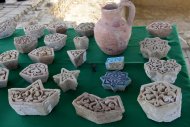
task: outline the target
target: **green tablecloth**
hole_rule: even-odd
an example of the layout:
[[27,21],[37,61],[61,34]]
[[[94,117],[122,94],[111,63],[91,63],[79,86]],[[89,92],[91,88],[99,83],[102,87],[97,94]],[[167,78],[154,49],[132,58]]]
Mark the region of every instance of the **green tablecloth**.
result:
[[[182,55],[181,47],[179,41],[177,32],[175,27],[174,27],[171,35],[167,39],[171,48],[170,52],[168,54],[167,59],[176,59],[178,63],[182,64],[182,69],[177,78],[175,85],[176,85],[182,88],[183,99],[181,117],[170,123],[158,123],[148,119],[143,111],[137,101],[137,97],[139,93],[140,86],[146,83],[150,83],[151,81],[146,75],[144,69],[144,64],[147,60],[142,57],[139,46],[139,41],[143,40],[145,37],[149,37],[149,35],[144,27],[133,27],[132,35],[127,49],[122,55],[126,56],[125,57],[125,66],[124,71],[127,71],[132,80],[132,82],[129,87],[128,86],[124,92],[113,92],[105,89],[101,86],[101,82],[99,78],[106,73],[105,64],[106,59],[108,56],[101,52],[97,46],[93,37],[90,40],[90,44],[89,48],[87,52],[87,60],[85,64],[78,68],[81,72],[78,81],[79,84],[76,91],[69,91],[65,93],[61,92],[61,96],[60,101],[58,104],[48,116],[20,116],[9,106],[8,99],[8,88],[14,88],[18,87],[21,88],[25,87],[30,84],[19,76],[19,72],[28,65],[32,63],[27,54],[20,54],[19,59],[19,68],[15,70],[11,70],[9,77],[8,87],[0,89],[0,127],[50,127],[54,126],[59,127],[69,127],[86,126],[90,127],[99,126],[103,126],[116,127],[114,126],[125,127],[127,126],[132,127],[146,126],[157,127],[190,127],[190,83],[184,59]],[[120,95],[124,105],[126,111],[123,115],[123,119],[120,121],[108,124],[101,125],[97,125],[77,115],[76,115],[72,102],[75,98],[84,92],[91,93],[101,97],[105,97],[115,95]],[[75,68],[70,61],[66,52],[67,50],[74,49],[73,39],[76,35],[73,29],[69,29],[67,32],[68,37],[67,42],[65,47],[60,51],[55,52],[55,58],[53,64],[48,65],[50,75],[47,83],[43,83],[45,88],[60,88],[53,81],[52,76],[60,72],[61,68],[66,68],[70,70],[76,69]],[[2,40],[0,40],[0,53],[7,50],[15,49],[13,42],[13,38],[24,34],[22,30],[16,30],[13,36]],[[93,72],[91,68],[92,63],[96,64],[97,72]],[[45,45],[42,37],[39,41],[38,47]]]

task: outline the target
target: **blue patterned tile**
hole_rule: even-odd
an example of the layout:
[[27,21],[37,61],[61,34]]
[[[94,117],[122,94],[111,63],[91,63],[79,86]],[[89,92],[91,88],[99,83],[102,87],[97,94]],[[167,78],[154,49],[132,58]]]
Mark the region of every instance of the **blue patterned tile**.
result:
[[113,57],[107,58],[107,60],[105,64],[106,65],[106,69],[109,70],[122,70],[124,66],[124,56],[120,56],[122,57]]
[[131,79],[128,77],[128,73],[119,71],[109,71],[111,72],[106,72],[106,74],[105,75],[100,77],[100,78],[102,82],[102,86],[106,89],[110,89],[114,91],[114,92],[119,91],[124,91],[127,86],[131,83]]

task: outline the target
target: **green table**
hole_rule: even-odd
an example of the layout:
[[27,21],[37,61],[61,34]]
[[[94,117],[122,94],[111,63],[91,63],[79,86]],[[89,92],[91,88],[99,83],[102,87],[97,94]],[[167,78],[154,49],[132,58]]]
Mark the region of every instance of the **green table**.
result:
[[[99,126],[103,126],[116,127],[114,126],[125,127],[127,126],[132,127],[146,126],[157,127],[190,127],[190,82],[178,37],[176,27],[174,27],[171,35],[167,39],[171,48],[166,59],[176,59],[178,63],[182,65],[182,69],[177,78],[175,85],[181,87],[183,96],[182,111],[181,117],[170,123],[158,123],[148,119],[138,103],[137,98],[141,85],[152,82],[146,75],[144,69],[144,64],[147,60],[142,57],[139,46],[139,42],[145,38],[150,36],[146,31],[145,27],[133,27],[132,35],[127,49],[122,55],[126,56],[125,57],[125,66],[124,71],[127,71],[132,80],[132,82],[129,87],[128,86],[124,92],[117,92],[115,93],[109,90],[105,90],[101,85],[100,77],[106,73],[105,64],[106,59],[108,56],[101,52],[97,46],[93,37],[90,38],[90,44],[89,48],[87,52],[87,61],[79,68],[81,71],[78,81],[79,84],[76,91],[69,91],[65,93],[61,92],[61,96],[60,101],[58,104],[48,116],[20,116],[9,106],[8,99],[8,88],[24,88],[30,84],[19,76],[19,72],[28,65],[32,63],[27,54],[20,54],[19,59],[19,68],[15,70],[11,70],[9,77],[8,87],[0,89],[0,127],[50,127],[54,126],[59,127],[69,127],[86,126],[90,127]],[[72,102],[75,98],[84,92],[86,92],[94,94],[100,97],[104,97],[116,95],[120,95],[124,105],[126,111],[123,115],[123,119],[120,121],[108,124],[98,125],[83,118],[77,115],[76,115],[74,107],[72,106]],[[72,41],[76,34],[73,29],[69,29],[67,32],[68,37],[67,42],[65,47],[60,51],[55,52],[55,58],[53,64],[48,65],[50,75],[47,83],[43,83],[45,88],[60,88],[53,81],[52,76],[60,72],[61,68],[66,68],[69,70],[74,70],[75,68],[70,61],[66,51],[71,49],[75,49]],[[16,30],[13,36],[2,40],[0,40],[0,53],[8,50],[15,49],[13,42],[13,38],[24,34],[22,30]],[[45,45],[42,37],[39,41],[38,47]],[[92,64],[96,64],[97,72],[93,72],[91,68]]]

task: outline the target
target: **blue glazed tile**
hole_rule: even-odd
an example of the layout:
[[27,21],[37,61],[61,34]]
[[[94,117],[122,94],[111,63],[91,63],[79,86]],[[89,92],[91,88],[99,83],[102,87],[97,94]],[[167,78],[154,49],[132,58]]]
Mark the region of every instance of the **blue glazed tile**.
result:
[[113,57],[107,58],[105,65],[106,65],[106,69],[109,70],[122,70],[124,66],[124,56],[120,56],[122,57]]
[[124,91],[127,86],[131,83],[131,79],[128,77],[128,73],[127,72],[115,71],[109,71],[111,72],[106,72],[106,74],[105,75],[100,77],[100,78],[102,82],[102,86],[106,89],[110,89],[114,91],[114,92],[119,91]]

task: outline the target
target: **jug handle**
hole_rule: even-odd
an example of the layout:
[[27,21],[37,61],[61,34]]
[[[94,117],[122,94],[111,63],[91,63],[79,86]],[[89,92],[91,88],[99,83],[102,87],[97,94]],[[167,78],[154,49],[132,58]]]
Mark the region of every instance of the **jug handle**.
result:
[[136,9],[134,5],[131,1],[127,0],[121,0],[121,2],[119,4],[120,9],[123,10],[121,9],[125,6],[129,7],[129,15],[127,21],[128,25],[131,26],[132,26],[133,22],[135,17]]

